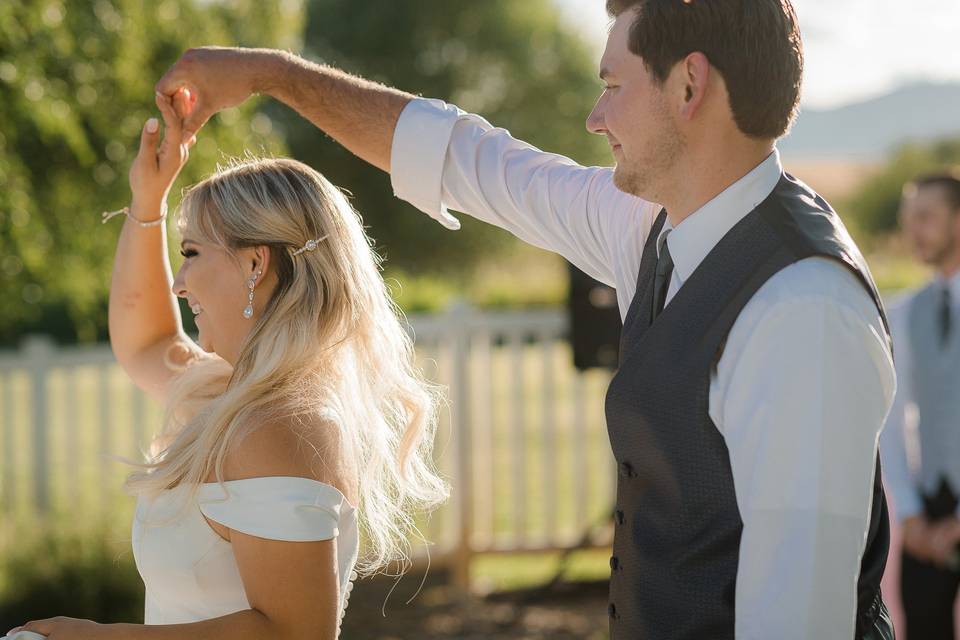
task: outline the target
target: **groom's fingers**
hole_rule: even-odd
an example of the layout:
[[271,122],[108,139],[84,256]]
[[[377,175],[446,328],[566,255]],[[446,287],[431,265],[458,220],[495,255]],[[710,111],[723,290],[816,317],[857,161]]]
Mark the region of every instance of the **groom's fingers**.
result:
[[188,65],[182,57],[155,83],[155,92],[172,97],[180,88],[185,87],[195,96],[197,95],[196,87],[188,81],[187,75],[184,68]]
[[195,98],[187,87],[181,87],[172,97],[172,103],[178,117],[182,120],[186,120],[192,111],[195,104]]
[[172,97],[181,89],[186,89],[189,108],[183,121],[181,136],[181,143],[186,144],[190,138],[196,134],[213,114],[215,110],[209,106],[211,100],[209,96],[205,96],[195,82],[202,77],[203,65],[201,64],[202,56],[200,50],[188,49],[166,72],[155,85],[155,91],[160,94]]
[[191,113],[183,123],[181,136],[184,143],[194,136],[205,124],[213,113],[206,111],[205,106],[199,97]]
[[170,99],[173,109],[180,121],[180,136],[182,144],[188,144],[191,138],[194,138],[199,129],[204,125],[212,114],[207,112],[204,102],[198,97],[197,93],[186,86],[179,86],[170,95],[160,91],[157,92],[158,100],[165,97]]
[[[182,123],[181,130],[181,143],[186,144],[199,130],[205,124],[212,114],[207,107],[206,102],[199,94],[197,90],[187,83],[175,84],[164,77],[157,85],[157,94],[170,98]],[[177,78],[172,69],[168,74],[172,78]]]

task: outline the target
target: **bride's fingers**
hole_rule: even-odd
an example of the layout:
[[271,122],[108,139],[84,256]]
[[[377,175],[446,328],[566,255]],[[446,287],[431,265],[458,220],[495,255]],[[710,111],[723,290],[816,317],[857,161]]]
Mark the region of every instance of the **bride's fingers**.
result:
[[155,168],[157,161],[156,153],[157,145],[157,139],[159,135],[159,121],[155,118],[149,118],[142,129],[139,154],[145,160],[151,162]]
[[165,131],[165,140],[176,141],[175,144],[179,142],[181,135],[182,121],[177,115],[173,107],[172,102],[168,97],[156,94],[156,103],[164,119]]

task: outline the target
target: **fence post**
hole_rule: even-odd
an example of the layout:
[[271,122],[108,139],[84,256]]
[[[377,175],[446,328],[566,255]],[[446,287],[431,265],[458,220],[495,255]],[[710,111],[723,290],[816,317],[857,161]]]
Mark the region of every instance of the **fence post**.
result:
[[47,400],[47,378],[55,350],[55,345],[49,337],[40,335],[29,335],[22,341],[21,350],[28,365],[31,382],[32,412],[32,433],[34,492],[34,505],[39,516],[44,517],[49,514],[50,505],[48,423]]
[[470,565],[472,554],[472,514],[473,502],[472,433],[470,416],[469,361],[469,343],[470,331],[468,319],[474,311],[466,301],[458,300],[449,306],[447,330],[452,349],[452,378],[450,382],[450,398],[452,435],[456,444],[456,470],[454,480],[454,489],[457,493],[456,502],[458,509],[458,535],[453,567],[453,584],[465,594],[470,590]]
[[12,371],[7,371],[0,382],[2,389],[3,417],[2,421],[3,427],[3,469],[2,473],[3,499],[2,505],[4,514],[12,514],[15,509],[15,475],[14,462],[15,458],[14,447],[14,428],[13,387],[14,377]]

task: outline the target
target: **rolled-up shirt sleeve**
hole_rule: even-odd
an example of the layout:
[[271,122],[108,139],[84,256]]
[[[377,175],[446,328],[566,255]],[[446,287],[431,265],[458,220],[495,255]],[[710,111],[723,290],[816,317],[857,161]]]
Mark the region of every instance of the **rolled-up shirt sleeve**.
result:
[[644,242],[660,206],[620,191],[613,183],[611,168],[581,166],[565,156],[546,152],[511,136],[509,132],[441,100],[416,98],[405,107],[396,126],[391,154],[391,180],[395,196],[407,201],[451,229],[459,229],[459,221],[449,213],[449,208],[505,229],[527,243],[558,253],[595,279],[616,287],[619,255],[639,255],[636,244]]

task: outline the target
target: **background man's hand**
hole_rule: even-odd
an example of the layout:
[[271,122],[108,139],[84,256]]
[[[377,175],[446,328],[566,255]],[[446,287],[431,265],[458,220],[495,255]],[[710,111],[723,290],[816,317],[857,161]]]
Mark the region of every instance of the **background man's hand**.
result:
[[182,131],[183,141],[187,141],[196,134],[212,115],[221,110],[238,105],[258,90],[257,84],[258,70],[266,55],[265,50],[216,47],[201,47],[188,49],[156,84],[155,89],[158,93],[172,97],[182,86],[189,90],[190,100],[181,116],[184,118]]
[[949,567],[955,558],[957,544],[960,540],[960,521],[955,517],[951,517],[931,523],[921,516],[914,516],[903,521],[903,542],[906,549],[911,555],[919,559],[927,561],[944,568]]

